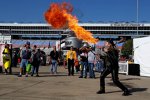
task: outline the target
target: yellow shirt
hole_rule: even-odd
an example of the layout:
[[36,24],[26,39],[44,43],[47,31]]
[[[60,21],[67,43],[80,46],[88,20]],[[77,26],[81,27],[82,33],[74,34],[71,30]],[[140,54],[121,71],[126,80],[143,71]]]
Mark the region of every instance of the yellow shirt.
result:
[[10,52],[8,48],[5,48],[3,52],[3,59],[10,59],[11,57],[10,56]]
[[76,57],[76,52],[71,50],[70,49],[67,53],[66,58],[67,56],[67,60],[70,59],[74,59],[75,61]]
[[8,48],[5,48],[3,52],[3,65],[5,69],[8,69],[10,67],[11,63],[11,59],[10,52]]

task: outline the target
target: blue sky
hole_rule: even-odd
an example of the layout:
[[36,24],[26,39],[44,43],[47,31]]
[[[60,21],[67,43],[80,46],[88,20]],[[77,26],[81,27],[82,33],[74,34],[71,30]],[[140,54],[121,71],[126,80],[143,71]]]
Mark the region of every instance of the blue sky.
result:
[[[55,2],[62,2],[64,1],[69,2],[73,5],[74,9],[74,10],[73,14],[76,15],[81,22],[120,22],[124,21],[125,22],[130,22],[132,21],[136,22],[136,1],[138,0],[0,0],[0,22],[22,22],[26,23],[31,22],[36,23],[40,22],[45,23],[44,17],[43,15],[45,11],[49,8],[50,3]],[[139,0],[139,22],[144,22],[142,21],[150,22],[150,11],[149,13],[150,7],[150,0]]]

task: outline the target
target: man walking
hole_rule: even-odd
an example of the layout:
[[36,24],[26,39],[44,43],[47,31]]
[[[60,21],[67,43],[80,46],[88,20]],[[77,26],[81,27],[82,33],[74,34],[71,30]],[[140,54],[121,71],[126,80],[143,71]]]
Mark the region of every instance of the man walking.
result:
[[51,70],[52,74],[57,74],[57,64],[59,60],[59,54],[57,50],[56,52],[56,46],[54,46],[53,49],[54,50],[50,52],[50,56]]
[[31,42],[27,42],[25,45],[25,48],[22,49],[21,56],[22,60],[21,61],[20,68],[20,72],[18,77],[22,77],[22,74],[23,72],[26,73],[26,67],[28,63],[30,60],[31,56],[30,43]]

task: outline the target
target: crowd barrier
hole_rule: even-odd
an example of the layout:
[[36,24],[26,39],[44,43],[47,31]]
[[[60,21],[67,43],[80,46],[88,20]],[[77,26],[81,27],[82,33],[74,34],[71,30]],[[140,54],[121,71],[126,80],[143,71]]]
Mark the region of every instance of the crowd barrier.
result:
[[125,74],[128,75],[128,70],[129,72],[128,67],[129,69],[128,65],[128,61],[121,61],[123,62],[119,62],[119,73]]
[[128,61],[124,61],[126,62],[119,62],[119,73],[125,74],[128,75],[135,75],[140,76],[140,68],[139,64],[133,64],[135,63],[129,64]]

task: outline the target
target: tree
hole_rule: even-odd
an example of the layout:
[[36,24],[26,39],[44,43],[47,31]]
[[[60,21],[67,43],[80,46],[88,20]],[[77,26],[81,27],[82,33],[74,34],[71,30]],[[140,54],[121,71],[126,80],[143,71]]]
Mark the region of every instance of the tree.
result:
[[126,41],[125,42],[122,47],[121,53],[128,58],[130,54],[131,55],[132,55],[133,47],[133,39],[130,39]]

